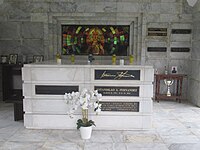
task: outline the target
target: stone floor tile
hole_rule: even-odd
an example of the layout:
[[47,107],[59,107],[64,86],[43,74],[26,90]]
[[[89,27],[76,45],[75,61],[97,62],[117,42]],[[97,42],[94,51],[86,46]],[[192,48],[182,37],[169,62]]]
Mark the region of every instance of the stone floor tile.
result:
[[154,144],[156,143],[145,143],[141,144],[131,143],[126,143],[127,150],[168,150],[167,146],[164,144],[158,143]]
[[166,120],[155,122],[153,123],[155,124],[153,124],[156,129],[171,128],[183,128],[184,129],[185,128],[184,124],[179,121],[176,119],[166,119]]
[[159,135],[155,134],[151,134],[147,135],[148,134],[144,135],[146,134],[132,134],[130,135],[125,135],[124,140],[125,143],[162,143],[162,140]]
[[9,141],[32,141],[30,142],[37,141],[46,141],[51,132],[51,130],[35,130],[27,129],[23,129],[17,132],[11,137],[10,136]]
[[47,140],[50,141],[54,142],[55,141],[67,142],[70,143],[70,142],[73,143],[82,143],[83,141],[80,136],[80,131],[78,130],[52,130],[50,134],[49,135]]
[[85,145],[82,145],[74,143],[65,142],[61,141],[63,142],[59,141],[47,141],[49,142],[45,142],[45,143],[40,150],[83,150],[84,146]]
[[113,147],[114,144],[112,143],[98,143],[100,142],[96,143],[87,142],[86,144],[85,142],[84,150],[114,150]]
[[200,136],[200,108],[185,102],[179,103],[172,101],[160,101],[159,103],[155,102],[153,103],[154,107],[153,118],[153,128],[149,130],[120,131],[111,131],[93,130],[92,136],[90,140],[82,140],[80,136],[80,132],[77,130],[33,130],[24,128],[23,121],[14,121],[13,112],[13,106],[14,105],[0,102],[0,150],[24,150],[28,149],[47,150],[55,149],[74,150],[167,150],[168,148],[171,150],[199,150]]
[[193,128],[188,129],[195,135],[199,137],[200,139],[200,129],[198,128],[199,129]]
[[158,131],[160,135],[165,136],[184,136],[193,135],[193,133],[189,130],[186,128],[170,128],[166,127],[166,128],[159,129],[161,128],[157,129],[157,133]]
[[180,144],[172,144],[169,146],[169,150],[200,150],[200,143],[184,143]]
[[2,146],[1,148],[0,146],[0,150],[37,150],[41,148],[44,144],[44,142],[17,142],[7,141],[9,142],[5,142]]
[[164,142],[164,143],[168,144],[171,143],[198,143],[199,142],[200,144],[200,139],[196,136],[194,135],[180,136],[181,135],[177,136],[162,136],[161,134],[161,137]]
[[101,142],[104,143],[111,142],[115,143],[119,142],[123,142],[123,138],[122,131],[101,131],[95,130],[97,131],[93,131],[92,136],[93,137],[89,140],[87,141],[90,142],[95,142],[93,143],[97,142]]
[[113,150],[127,150],[127,148],[126,143],[114,143],[113,146]]

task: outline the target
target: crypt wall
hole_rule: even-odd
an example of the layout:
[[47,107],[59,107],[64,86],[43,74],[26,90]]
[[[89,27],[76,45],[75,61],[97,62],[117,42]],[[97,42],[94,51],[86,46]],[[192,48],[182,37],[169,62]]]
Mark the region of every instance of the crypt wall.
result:
[[[131,25],[132,29],[130,50],[136,58],[136,61],[142,64],[149,64],[157,68],[160,73],[164,73],[164,66],[167,66],[170,72],[172,66],[178,66],[178,73],[183,73],[188,74],[190,71],[190,59],[192,50],[191,46],[192,42],[192,34],[171,34],[171,29],[192,29],[192,7],[188,6],[186,0],[116,0],[65,0],[0,0],[0,54],[18,53],[20,57],[25,54],[31,62],[33,55],[45,55],[45,60],[54,59],[56,53],[61,51],[60,40],[60,24],[98,24]],[[148,36],[148,28],[167,28],[167,36]],[[148,52],[147,47],[166,47],[166,52]],[[190,52],[171,52],[171,47],[185,47],[190,48]],[[187,89],[184,89],[185,96],[187,96]]]
[[188,96],[190,101],[196,105],[200,106],[200,91],[199,93],[200,85],[200,50],[199,51],[200,43],[200,26],[199,28],[200,20],[200,4],[199,0],[195,6],[194,5],[193,14],[193,34],[192,47],[191,60],[190,64],[191,68],[191,70],[189,74],[189,92]]

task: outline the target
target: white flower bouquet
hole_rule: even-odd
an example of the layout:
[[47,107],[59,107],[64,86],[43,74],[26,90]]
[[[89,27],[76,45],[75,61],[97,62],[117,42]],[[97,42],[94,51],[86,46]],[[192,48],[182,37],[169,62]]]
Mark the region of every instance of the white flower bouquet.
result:
[[96,113],[97,114],[101,112],[101,104],[98,102],[101,100],[102,96],[103,95],[97,92],[99,91],[95,90],[95,91],[90,90],[84,89],[80,92],[65,93],[64,98],[65,102],[69,105],[71,106],[69,112],[68,110],[68,115],[72,118],[75,111],[80,107],[82,111],[82,119],[78,119],[77,122],[77,129],[78,129],[83,126],[84,127],[92,126],[92,125],[96,126],[95,125],[94,121],[90,120],[88,120],[88,109],[90,108],[94,108],[94,110]]

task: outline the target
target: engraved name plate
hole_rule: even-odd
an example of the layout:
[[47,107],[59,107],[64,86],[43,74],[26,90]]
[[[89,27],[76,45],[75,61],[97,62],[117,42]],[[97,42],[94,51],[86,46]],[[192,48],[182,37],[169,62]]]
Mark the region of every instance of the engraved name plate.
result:
[[140,70],[95,70],[95,80],[140,80]]
[[139,112],[139,102],[118,102],[108,101],[110,102],[104,101],[100,101],[100,102],[102,105],[101,110],[104,111],[112,111],[127,112]]
[[191,34],[191,29],[172,29],[172,34]]
[[108,86],[95,86],[94,89],[96,90],[104,96],[139,96],[139,86],[135,87],[124,87]]
[[171,52],[190,52],[190,48],[184,47],[173,47],[175,48],[171,48]]
[[165,47],[148,47],[147,50],[149,52],[166,52],[167,50],[167,48]]
[[167,28],[148,28],[148,36],[167,36]]
[[79,86],[68,86],[52,85],[35,85],[35,94],[55,95],[64,95],[64,93],[71,93],[73,91],[79,91]]

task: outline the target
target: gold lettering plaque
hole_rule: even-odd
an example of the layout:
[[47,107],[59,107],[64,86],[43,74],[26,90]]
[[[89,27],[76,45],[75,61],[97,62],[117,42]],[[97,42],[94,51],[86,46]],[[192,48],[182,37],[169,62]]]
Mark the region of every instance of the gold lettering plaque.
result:
[[101,110],[104,111],[113,111],[128,112],[139,112],[139,102],[118,102],[108,101],[110,102],[106,101],[102,101],[100,102],[102,105]]
[[126,87],[122,86],[124,87],[108,86],[95,86],[94,89],[96,90],[104,96],[139,96],[139,91],[140,87],[138,86],[130,86]]
[[95,80],[140,80],[140,70],[95,70]]

